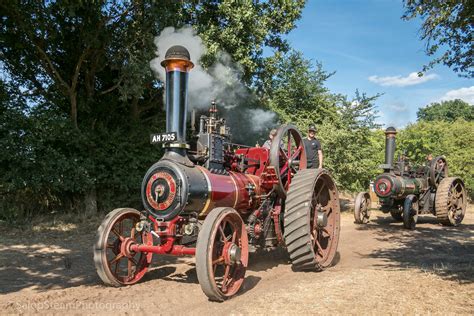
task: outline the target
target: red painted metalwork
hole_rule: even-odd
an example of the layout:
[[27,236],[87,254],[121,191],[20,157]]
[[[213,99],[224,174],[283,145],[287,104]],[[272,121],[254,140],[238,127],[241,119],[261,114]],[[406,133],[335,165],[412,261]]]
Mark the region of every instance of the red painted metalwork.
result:
[[156,254],[165,254],[179,256],[191,255],[195,255],[196,248],[191,248],[180,245],[174,245],[171,239],[162,246],[151,246],[140,244],[134,244],[130,246],[130,250],[134,252],[150,252]]
[[378,180],[375,185],[375,192],[381,196],[389,196],[392,188],[392,184],[390,180],[386,178],[382,178]]
[[249,162],[248,167],[245,173],[260,176],[265,169],[268,164],[269,156],[269,151],[267,148],[259,147],[253,147],[249,148],[242,148],[235,150],[235,156],[244,155]]
[[258,195],[262,194],[261,182],[262,184],[261,177],[251,174],[247,174],[235,172],[229,172],[229,175],[215,174],[204,168],[197,166],[206,176],[210,188],[210,197],[209,202],[199,215],[203,216],[209,213],[213,208],[220,207],[229,206],[235,209],[239,212],[245,214],[258,207],[260,202],[258,199],[252,199],[250,192],[251,190],[254,195]]

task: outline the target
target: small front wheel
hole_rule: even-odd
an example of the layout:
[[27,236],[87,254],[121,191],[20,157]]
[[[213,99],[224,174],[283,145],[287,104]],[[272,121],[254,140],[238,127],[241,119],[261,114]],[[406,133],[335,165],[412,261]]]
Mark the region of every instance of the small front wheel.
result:
[[196,251],[196,266],[197,276],[202,289],[209,299],[215,301],[224,301],[237,293],[243,282],[248,264],[248,238],[246,229],[242,219],[238,213],[233,209],[229,207],[220,207],[212,210],[204,221],[202,228],[198,236]]
[[99,276],[105,284],[112,286],[119,286],[135,284],[144,276],[152,259],[152,253],[134,253],[127,250],[132,243],[144,244],[152,246],[153,242],[151,234],[144,232],[138,233],[135,226],[141,219],[141,213],[135,209],[127,208],[120,208],[112,211],[105,217],[97,231],[96,239],[93,250],[95,267]]
[[414,195],[408,195],[405,200],[403,210],[403,223],[405,228],[410,229],[415,229],[417,221],[419,209],[418,198]]
[[371,201],[370,196],[367,192],[360,192],[356,197],[354,207],[354,214],[355,222],[358,224],[366,224],[369,222],[370,216]]

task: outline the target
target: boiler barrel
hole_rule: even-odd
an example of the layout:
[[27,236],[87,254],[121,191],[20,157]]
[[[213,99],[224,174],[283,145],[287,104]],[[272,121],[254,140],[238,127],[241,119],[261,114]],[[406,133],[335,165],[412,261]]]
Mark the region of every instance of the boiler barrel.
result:
[[189,166],[166,159],[162,159],[150,168],[144,178],[142,185],[142,199],[145,209],[159,219],[168,220],[180,214],[198,214],[201,218],[217,207],[231,207],[243,214],[258,207],[259,200],[253,195],[261,195],[260,181],[259,177],[253,175],[231,172],[225,174],[213,173],[201,166]]
[[205,205],[199,213],[200,216],[206,216],[214,207],[231,207],[235,209],[240,213],[247,213],[249,209],[256,207],[256,200],[251,201],[250,192],[253,191],[256,195],[260,195],[259,177],[253,175],[231,172],[227,175],[215,174],[202,167],[198,167],[203,174],[205,175],[208,187],[208,198]]
[[389,198],[387,197],[398,199],[404,198],[411,194],[419,194],[423,191],[427,189],[428,183],[426,179],[422,178],[412,178],[397,176],[390,174],[382,174],[376,178],[375,183],[375,193],[381,198]]

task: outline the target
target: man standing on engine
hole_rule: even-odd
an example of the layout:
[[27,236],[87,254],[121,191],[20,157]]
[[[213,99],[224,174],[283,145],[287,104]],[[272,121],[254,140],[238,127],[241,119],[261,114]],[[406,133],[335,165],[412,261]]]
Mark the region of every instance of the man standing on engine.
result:
[[310,125],[308,129],[308,134],[306,138],[303,139],[307,158],[307,168],[314,168],[314,169],[323,167],[323,156],[320,142],[315,136],[317,131],[315,125]]
[[276,129],[272,129],[270,132],[269,137],[269,139],[265,141],[265,142],[262,147],[265,148],[270,149],[271,147],[272,142],[277,133],[277,131]]

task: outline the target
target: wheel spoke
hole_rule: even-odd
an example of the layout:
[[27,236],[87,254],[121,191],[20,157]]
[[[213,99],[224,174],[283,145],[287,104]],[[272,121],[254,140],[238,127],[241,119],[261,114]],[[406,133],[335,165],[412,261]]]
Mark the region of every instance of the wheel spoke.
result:
[[229,277],[230,269],[230,265],[226,265],[225,270],[224,277],[223,277],[221,289],[223,293],[226,293],[227,291],[227,281]]
[[[220,257],[212,262],[213,267],[215,265],[217,265],[223,263],[225,261],[223,256]],[[215,268],[214,269],[215,271]]]
[[130,257],[127,263],[127,277],[130,279],[132,277],[132,273],[133,263],[130,259]]
[[138,264],[136,260],[134,259],[136,258],[131,257],[127,259],[129,259],[129,261],[130,261],[136,266],[138,266]]
[[117,231],[114,227],[111,231],[121,240],[119,241],[123,241],[124,239],[124,237],[118,232]]
[[280,155],[287,161],[289,158],[285,152],[281,147],[279,147]]
[[234,233],[233,231],[231,242],[235,243],[237,239],[237,229],[234,229]]
[[317,202],[319,197],[323,190],[326,186],[326,185],[323,181],[323,183],[318,191],[318,193],[314,196],[313,201],[316,202]]
[[317,237],[314,239],[316,247],[316,252],[320,254],[322,257],[323,255],[323,253],[322,248]]
[[119,263],[117,262],[125,256],[121,253],[119,254],[113,259],[109,262],[109,266],[110,265],[116,262]]
[[[225,222],[222,222],[218,227],[220,233],[222,238],[221,241],[225,242],[226,240],[226,236],[224,232],[225,224]],[[224,225],[224,228],[221,226]]]

